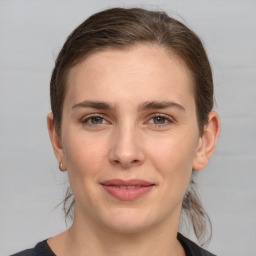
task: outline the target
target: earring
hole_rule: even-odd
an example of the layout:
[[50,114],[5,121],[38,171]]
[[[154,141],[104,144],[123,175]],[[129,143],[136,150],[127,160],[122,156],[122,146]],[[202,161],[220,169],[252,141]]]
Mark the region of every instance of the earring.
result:
[[63,172],[64,171],[66,170],[64,169],[63,168],[63,164],[61,163],[59,163],[59,170]]

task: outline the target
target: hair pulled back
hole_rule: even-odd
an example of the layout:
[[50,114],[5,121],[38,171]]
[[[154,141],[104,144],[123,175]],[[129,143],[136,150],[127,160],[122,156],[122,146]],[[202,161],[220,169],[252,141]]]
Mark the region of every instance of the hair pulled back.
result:
[[[53,114],[55,128],[58,133],[61,133],[61,125],[63,104],[67,87],[67,79],[70,69],[81,62],[93,53],[108,48],[125,49],[140,44],[153,44],[164,48],[171,53],[176,55],[183,61],[190,71],[194,84],[194,93],[199,131],[202,133],[204,125],[208,123],[208,115],[211,111],[213,107],[213,83],[211,67],[205,50],[199,37],[192,31],[182,23],[168,16],[165,12],[159,11],[153,11],[137,8],[112,8],[97,13],[91,16],[76,28],[69,36],[63,46],[56,60],[51,79],[50,84],[51,106]],[[183,199],[182,210],[191,222],[196,236],[201,243],[205,237],[207,223],[211,225],[208,216],[204,210],[197,194],[194,179],[194,171],[193,171],[189,187]],[[75,203],[72,193],[69,187],[64,200],[64,209],[66,217],[72,217],[72,209]]]

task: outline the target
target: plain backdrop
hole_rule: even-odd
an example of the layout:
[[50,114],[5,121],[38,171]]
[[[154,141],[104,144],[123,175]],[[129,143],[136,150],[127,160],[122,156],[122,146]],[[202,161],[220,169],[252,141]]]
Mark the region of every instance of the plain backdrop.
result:
[[217,149],[208,167],[199,173],[198,179],[202,201],[211,218],[213,226],[213,238],[207,249],[220,256],[256,256],[256,226],[256,105],[256,1],[242,0],[169,0],[163,1],[143,0],[96,0],[92,1],[24,0],[0,0],[0,205],[0,255],[7,255],[33,246],[38,242],[62,231],[66,228],[61,207],[56,207],[64,197],[66,176],[58,170],[57,162],[54,157],[48,136],[46,124],[46,115],[50,111],[49,96],[49,81],[55,58],[69,33],[91,14],[109,7],[141,7],[154,10],[164,10],[172,16],[182,21],[195,31],[203,40],[213,66],[216,101],[215,109],[220,113],[222,129]]

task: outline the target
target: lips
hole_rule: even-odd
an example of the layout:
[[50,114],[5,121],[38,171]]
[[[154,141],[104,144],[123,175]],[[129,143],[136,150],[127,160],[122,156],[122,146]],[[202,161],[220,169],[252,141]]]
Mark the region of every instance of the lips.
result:
[[126,201],[133,200],[134,200],[146,194],[151,191],[155,184],[151,183],[147,181],[138,179],[126,180],[117,179],[113,179],[111,180],[107,180],[101,183],[106,192],[117,199]]

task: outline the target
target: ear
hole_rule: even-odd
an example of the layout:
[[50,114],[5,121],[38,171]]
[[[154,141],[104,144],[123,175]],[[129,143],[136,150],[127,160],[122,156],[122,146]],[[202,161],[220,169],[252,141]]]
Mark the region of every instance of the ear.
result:
[[199,140],[198,148],[196,154],[194,158],[193,169],[195,170],[199,170],[204,169],[207,165],[216,147],[217,142],[220,131],[220,123],[218,114],[214,111],[212,111],[208,116],[208,124],[205,125],[203,133]]
[[53,149],[55,155],[60,165],[61,164],[63,165],[59,166],[59,167],[61,171],[65,171],[66,169],[66,164],[63,149],[61,142],[61,138],[59,133],[57,132],[54,124],[53,115],[54,114],[50,113],[47,116],[47,125],[49,134]]

